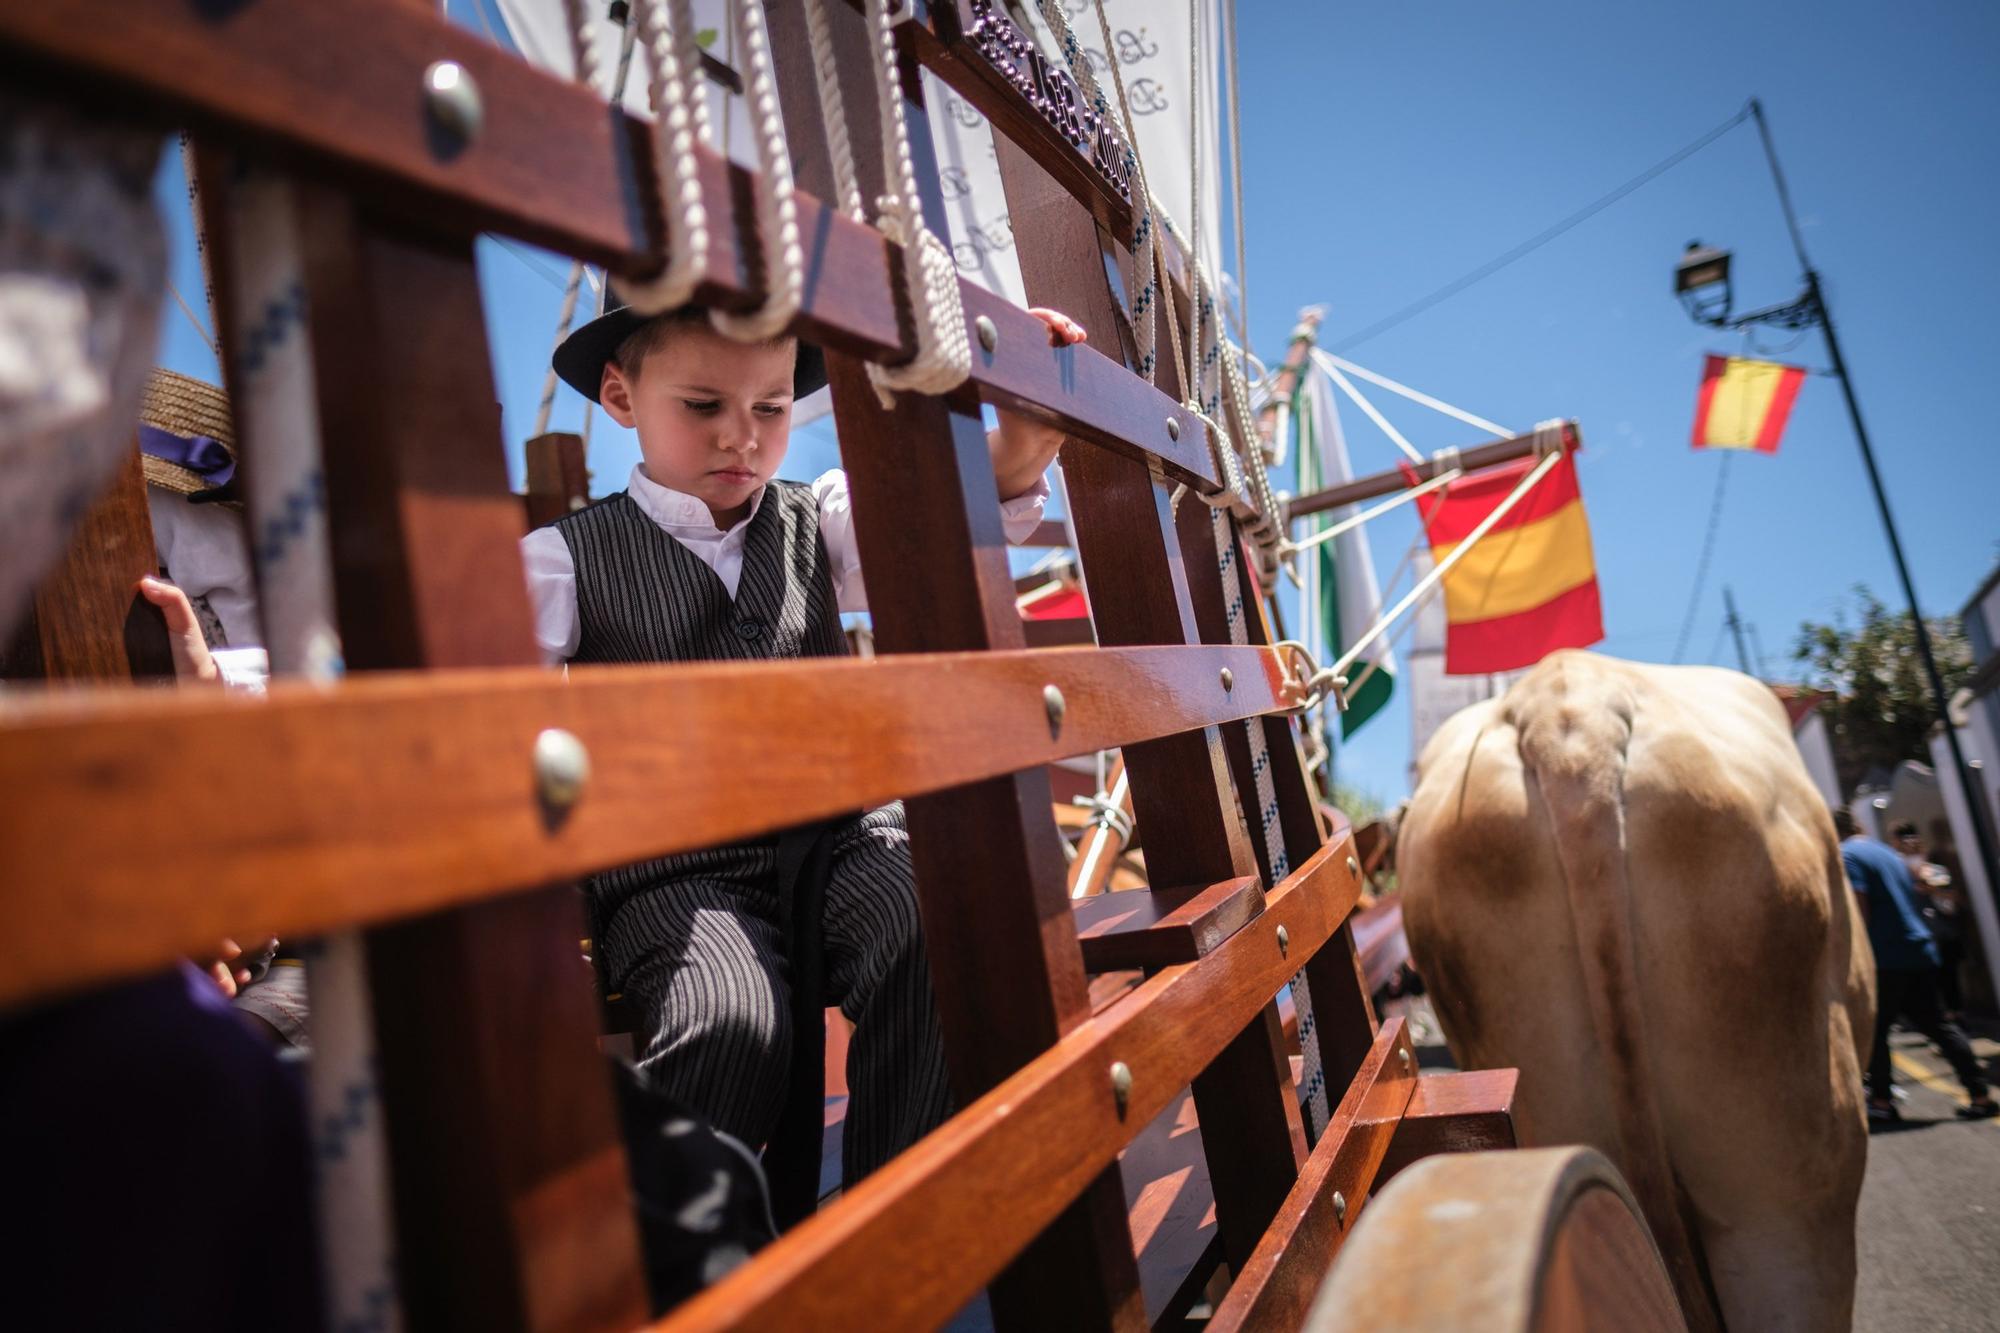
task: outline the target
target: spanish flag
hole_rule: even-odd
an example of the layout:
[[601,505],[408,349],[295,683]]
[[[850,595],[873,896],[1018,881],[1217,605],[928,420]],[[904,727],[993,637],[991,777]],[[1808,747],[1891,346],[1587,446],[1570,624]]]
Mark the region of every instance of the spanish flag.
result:
[[[1568,453],[1444,576],[1447,675],[1495,673],[1530,666],[1557,648],[1590,646],[1604,637],[1590,531],[1577,484],[1573,455]],[[1440,565],[1541,460],[1531,457],[1450,483],[1424,519],[1433,558]]]
[[1804,369],[1771,362],[1709,355],[1706,362],[1692,435],[1693,448],[1749,449],[1774,455],[1805,373]]

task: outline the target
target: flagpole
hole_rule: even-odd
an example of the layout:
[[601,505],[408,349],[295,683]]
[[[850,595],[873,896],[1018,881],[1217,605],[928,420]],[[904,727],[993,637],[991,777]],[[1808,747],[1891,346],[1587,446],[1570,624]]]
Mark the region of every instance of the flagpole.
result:
[[1841,389],[1893,561],[1911,615],[1915,638],[1939,719],[1973,825],[1975,840],[1990,892],[2000,894],[2000,858],[1996,858],[1994,832],[1990,824],[1984,791],[1967,761],[1951,716],[1949,701],[1904,552],[1832,316],[1818,274],[1807,257],[1801,232],[1759,98],[1750,103],[1794,246],[1805,274],[1807,308],[1817,315]]

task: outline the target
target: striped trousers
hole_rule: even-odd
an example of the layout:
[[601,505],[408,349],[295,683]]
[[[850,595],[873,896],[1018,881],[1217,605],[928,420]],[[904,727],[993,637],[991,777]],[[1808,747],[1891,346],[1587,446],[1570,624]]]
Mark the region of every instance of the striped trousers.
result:
[[[716,1127],[754,1146],[769,1139],[783,1105],[792,1038],[776,861],[768,846],[740,845],[708,875],[695,868],[621,902],[612,931],[634,963],[616,983],[645,1025],[639,1068],[647,1084],[705,1116]],[[843,1130],[843,1180],[849,1186],[948,1118],[952,1109],[928,964],[924,953],[902,806],[897,802],[853,819],[835,832],[824,909],[826,997],[855,1025],[846,1070],[851,1099]]]

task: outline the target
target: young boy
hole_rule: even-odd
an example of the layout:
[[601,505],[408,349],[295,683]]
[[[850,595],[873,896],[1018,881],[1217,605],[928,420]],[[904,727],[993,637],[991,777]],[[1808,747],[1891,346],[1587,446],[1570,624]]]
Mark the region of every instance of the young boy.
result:
[[[568,337],[552,358],[558,374],[639,436],[641,456],[626,490],[529,534],[522,542],[539,642],[549,661],[583,663],[742,660],[843,655],[840,613],[866,608],[844,472],[830,471],[809,485],[773,479],[786,453],[793,400],[826,383],[819,349],[788,338],[748,346],[715,333],[700,309],[646,319],[619,308]],[[626,995],[643,1023],[640,1068],[648,1083],[752,1146],[768,1139],[782,1106],[792,1045],[779,836],[772,836],[607,871],[587,884],[595,953],[608,988]],[[847,1072],[852,1097],[844,1131],[843,1173],[850,1184],[943,1121],[950,1102],[900,802],[843,822],[833,832],[824,903],[825,994],[855,1025]],[[1004,412],[988,439],[1008,537],[1021,541],[1040,519],[1048,488],[1042,476],[1062,442],[1061,433]],[[1082,340],[1084,330],[1056,311],[1038,311],[1056,347]]]

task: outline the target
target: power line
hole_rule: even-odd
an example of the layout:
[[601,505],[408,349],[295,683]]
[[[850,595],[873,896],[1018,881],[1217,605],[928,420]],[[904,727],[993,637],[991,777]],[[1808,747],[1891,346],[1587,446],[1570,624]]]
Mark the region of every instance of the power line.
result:
[[1694,583],[1672,659],[1675,664],[1681,663],[1700,602],[1719,528],[1730,464],[1735,456],[1733,452],[1725,452],[1721,460],[1706,533],[1697,562]]
[[1331,349],[1342,353],[1427,310],[1501,270],[1562,235],[1706,147],[1752,116],[1752,106],[1747,105],[1724,123],[1609,192],[1526,241],[1373,324],[1345,338]]

